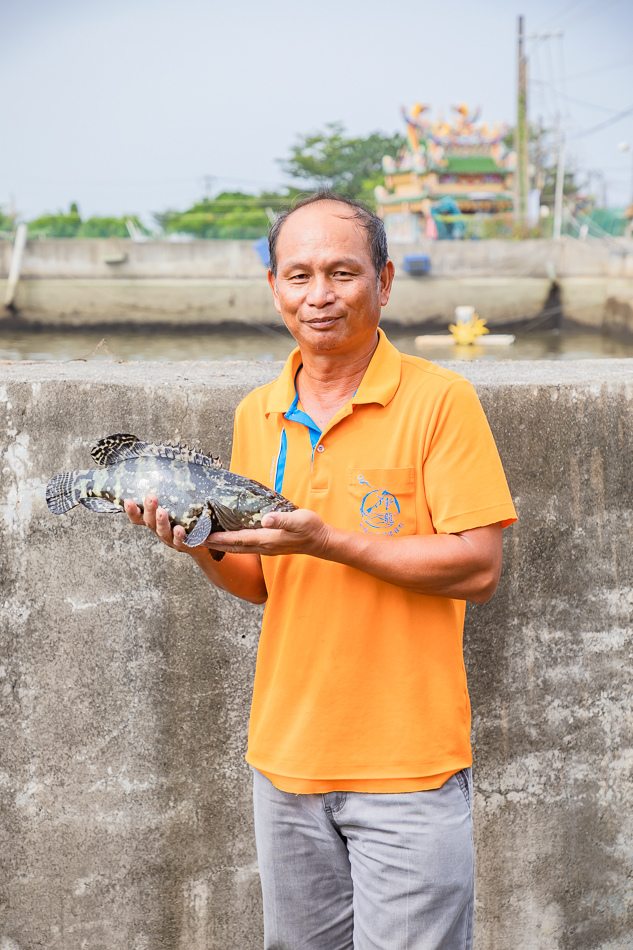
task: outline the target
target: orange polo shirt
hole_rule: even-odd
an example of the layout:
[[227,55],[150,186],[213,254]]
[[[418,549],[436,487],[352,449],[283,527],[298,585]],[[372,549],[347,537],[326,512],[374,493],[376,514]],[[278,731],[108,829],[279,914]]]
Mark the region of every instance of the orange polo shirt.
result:
[[[454,772],[471,764],[470,712],[462,645],[465,601],[414,593],[353,568],[302,554],[261,558],[268,595],[259,644],[246,760],[286,792],[323,792],[336,790],[411,791],[439,787]],[[494,440],[472,384],[457,374],[422,359],[400,354],[380,330],[379,344],[356,394],[316,437],[305,424],[286,417],[296,397],[294,378],[302,360],[298,348],[292,352],[279,379],[247,395],[236,411],[232,470],[278,489],[298,507],[311,509],[332,526],[382,537],[458,532],[498,522],[508,525],[517,520]]]

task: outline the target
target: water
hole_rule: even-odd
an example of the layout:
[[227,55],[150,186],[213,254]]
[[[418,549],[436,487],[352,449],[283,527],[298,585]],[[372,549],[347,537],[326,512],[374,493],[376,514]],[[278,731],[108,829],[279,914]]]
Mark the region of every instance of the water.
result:
[[[173,361],[188,360],[285,360],[295,343],[284,329],[249,328],[242,331],[162,331],[158,332],[120,331],[106,332],[87,330],[73,332],[14,332],[0,331],[0,361],[45,360],[108,359]],[[481,346],[435,346],[420,350],[414,343],[415,335],[391,330],[388,336],[401,352],[425,357],[433,361],[453,359],[494,361],[504,359],[560,359],[564,360],[618,357],[633,357],[633,343],[596,333],[573,331],[530,332],[518,337],[513,346],[488,348]],[[105,334],[105,344],[99,345]]]

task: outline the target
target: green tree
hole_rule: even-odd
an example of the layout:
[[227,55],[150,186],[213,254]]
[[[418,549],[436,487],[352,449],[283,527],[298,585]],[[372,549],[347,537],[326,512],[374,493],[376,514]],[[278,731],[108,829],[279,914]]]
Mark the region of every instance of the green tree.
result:
[[134,216],[127,216],[119,218],[113,217],[102,217],[94,216],[82,222],[78,232],[77,236],[81,238],[108,238],[112,237],[121,238],[128,238],[129,234],[126,223],[127,217],[131,217],[137,226],[143,231],[145,230]]
[[0,205],[0,232],[8,233],[12,232],[14,224],[13,218],[6,214],[5,214],[3,209]]
[[340,123],[328,123],[324,130],[313,134],[301,136],[297,144],[291,147],[291,158],[280,161],[284,171],[295,179],[303,179],[322,187],[329,187],[334,191],[373,202],[373,187],[384,182],[382,172],[382,159],[386,154],[394,157],[405,144],[405,137],[397,133],[389,137],[377,131],[366,137],[347,137],[344,125]]
[[68,213],[46,214],[28,223],[29,237],[37,236],[55,238],[68,238],[77,237],[82,222],[76,204],[73,202]]
[[261,192],[260,196],[237,192],[223,192],[214,198],[207,198],[195,203],[190,209],[183,212],[171,210],[153,215],[167,233],[186,233],[198,238],[253,239],[266,235],[270,226],[269,210],[275,213],[289,205],[296,193]]

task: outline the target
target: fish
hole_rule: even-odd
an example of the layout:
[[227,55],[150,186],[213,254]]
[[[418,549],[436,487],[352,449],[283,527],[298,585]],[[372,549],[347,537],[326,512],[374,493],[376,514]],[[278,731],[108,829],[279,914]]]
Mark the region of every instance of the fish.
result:
[[[46,489],[46,505],[53,514],[63,514],[80,504],[91,511],[101,513],[119,513],[124,511],[124,499],[132,499],[142,511],[146,494],[154,494],[168,514],[171,527],[182,526],[186,533],[185,544],[190,547],[200,546],[212,532],[260,528],[263,515],[275,511],[294,511],[297,507],[282,495],[257,481],[236,474],[222,468],[220,458],[202,453],[198,448],[178,443],[148,442],[128,433],[118,433],[99,440],[89,454],[99,468],[60,473],[49,480]],[[219,562],[223,558],[224,552],[210,550],[212,557]]]

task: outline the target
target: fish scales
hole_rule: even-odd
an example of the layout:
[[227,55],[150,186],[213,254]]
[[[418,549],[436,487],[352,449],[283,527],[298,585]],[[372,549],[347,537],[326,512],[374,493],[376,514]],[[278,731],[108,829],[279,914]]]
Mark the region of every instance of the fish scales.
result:
[[[142,510],[146,494],[154,494],[168,513],[171,526],[182,525],[187,535],[186,544],[193,546],[201,544],[212,531],[226,531],[261,527],[262,516],[271,511],[292,511],[296,507],[283,496],[258,482],[238,475],[221,468],[220,461],[186,445],[145,442],[130,434],[117,434],[100,440],[91,452],[93,459],[103,467],[59,474],[50,480],[46,492],[47,504],[52,513],[61,514],[80,504],[92,511],[114,513],[123,511],[124,499],[132,499]],[[212,555],[219,561],[224,554],[212,551]]]

